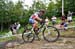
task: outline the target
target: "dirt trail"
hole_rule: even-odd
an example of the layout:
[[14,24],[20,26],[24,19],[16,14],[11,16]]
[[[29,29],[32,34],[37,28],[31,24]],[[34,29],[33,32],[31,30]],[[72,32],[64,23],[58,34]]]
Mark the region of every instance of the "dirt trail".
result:
[[[18,43],[12,48],[4,48],[7,49],[75,49],[75,38],[61,38],[56,42],[54,42],[50,43],[52,42],[48,43],[48,42],[44,40],[38,41],[35,40],[33,43],[24,43],[22,44]],[[15,41],[15,43],[16,43],[16,42]],[[19,44],[19,45],[18,46],[18,44]],[[1,48],[0,47],[0,49],[1,49]]]

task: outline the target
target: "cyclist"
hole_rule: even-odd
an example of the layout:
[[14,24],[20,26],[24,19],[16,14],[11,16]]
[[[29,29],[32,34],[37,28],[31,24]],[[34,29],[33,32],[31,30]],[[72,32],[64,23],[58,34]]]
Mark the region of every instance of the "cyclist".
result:
[[42,17],[45,12],[45,10],[43,9],[39,10],[41,11],[36,12],[30,16],[29,21],[29,23],[31,23],[33,27],[35,32],[37,33],[38,29],[38,22],[44,22],[42,18],[41,17],[40,19],[41,15]]

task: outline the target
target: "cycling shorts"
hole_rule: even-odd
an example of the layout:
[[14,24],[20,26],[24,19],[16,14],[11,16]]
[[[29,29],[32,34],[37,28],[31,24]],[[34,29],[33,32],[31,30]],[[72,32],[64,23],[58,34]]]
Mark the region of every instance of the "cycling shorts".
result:
[[29,23],[34,24],[34,22],[35,20],[30,18],[29,21]]

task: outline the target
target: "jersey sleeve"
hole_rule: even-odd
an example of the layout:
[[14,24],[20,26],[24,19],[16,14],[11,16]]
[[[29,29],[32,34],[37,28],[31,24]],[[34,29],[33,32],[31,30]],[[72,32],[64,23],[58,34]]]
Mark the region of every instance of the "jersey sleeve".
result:
[[39,17],[38,14],[33,14],[35,15],[35,19]]

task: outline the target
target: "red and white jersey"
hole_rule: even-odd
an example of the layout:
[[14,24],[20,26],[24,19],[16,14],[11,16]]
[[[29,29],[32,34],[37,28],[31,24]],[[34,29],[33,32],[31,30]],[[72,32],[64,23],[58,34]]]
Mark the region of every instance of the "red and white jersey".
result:
[[35,18],[39,17],[38,12],[34,13],[33,15],[31,15],[30,19],[37,19]]

